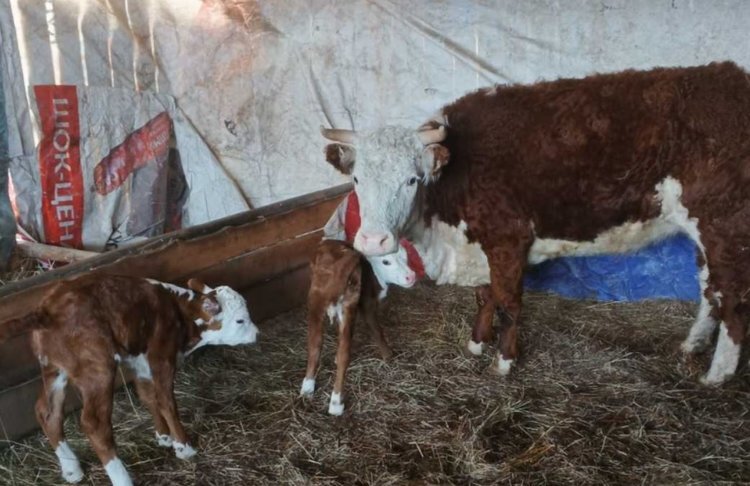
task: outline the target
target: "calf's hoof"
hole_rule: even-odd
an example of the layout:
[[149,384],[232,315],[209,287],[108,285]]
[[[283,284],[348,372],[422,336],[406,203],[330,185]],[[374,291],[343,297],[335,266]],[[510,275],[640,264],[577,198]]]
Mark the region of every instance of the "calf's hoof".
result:
[[166,434],[161,434],[157,431],[155,434],[157,445],[161,447],[172,447],[173,443],[173,439],[170,435]]
[[84,475],[79,464],[76,468],[64,469],[61,475],[64,480],[68,483],[74,484],[79,482],[83,479]]
[[732,377],[735,373],[724,371],[711,369],[707,374],[700,378],[700,382],[704,385],[711,386],[720,386]]
[[481,342],[476,342],[472,340],[469,340],[466,347],[467,352],[471,355],[475,356],[479,356],[483,354],[485,347],[485,343]]
[[174,442],[173,445],[176,457],[183,460],[187,460],[193,457],[197,454],[196,450],[192,448],[191,444],[183,444],[178,442]]
[[393,351],[388,346],[384,346],[379,348],[379,350],[381,357],[383,361],[388,362],[393,358]]
[[331,415],[335,416],[339,416],[343,415],[345,407],[342,401],[340,393],[334,392],[331,395],[328,412]]
[[314,392],[316,383],[315,378],[304,378],[302,384],[300,391],[300,396],[312,396]]
[[503,358],[500,354],[497,354],[490,367],[490,372],[496,375],[503,377],[509,375],[511,369],[515,362],[515,359],[507,359]]

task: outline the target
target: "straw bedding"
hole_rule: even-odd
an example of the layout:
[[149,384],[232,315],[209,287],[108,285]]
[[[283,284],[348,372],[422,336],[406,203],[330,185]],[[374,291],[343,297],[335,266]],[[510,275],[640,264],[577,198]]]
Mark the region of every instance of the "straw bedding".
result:
[[[335,331],[328,329],[317,390],[312,400],[297,397],[305,366],[305,309],[297,309],[261,324],[260,344],[243,348],[205,349],[188,358],[178,377],[176,391],[184,423],[197,442],[198,456],[191,462],[178,461],[169,450],[156,447],[149,415],[129,389],[117,392],[114,418],[119,454],[141,485],[311,484],[678,484],[750,481],[750,426],[748,420],[750,377],[743,364],[737,378],[719,389],[705,388],[697,383],[697,374],[705,369],[709,355],[689,364],[681,361],[677,347],[688,331],[695,305],[668,301],[616,304],[570,301],[542,293],[525,296],[522,360],[509,378],[501,379],[487,372],[491,355],[475,358],[462,354],[475,310],[472,290],[424,285],[410,291],[394,290],[381,316],[396,355],[390,363],[381,362],[363,327],[358,328],[345,398],[348,411],[340,419],[326,414],[334,369]],[[56,458],[40,433],[0,449],[0,482],[17,485],[60,483]],[[87,474],[84,484],[106,484],[106,476],[78,427],[76,415],[65,421],[70,444],[80,455]]]

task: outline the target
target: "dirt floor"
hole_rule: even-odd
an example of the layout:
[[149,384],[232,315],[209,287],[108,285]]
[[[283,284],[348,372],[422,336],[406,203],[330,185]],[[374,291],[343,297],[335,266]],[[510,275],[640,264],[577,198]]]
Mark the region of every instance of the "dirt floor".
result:
[[[696,374],[705,369],[707,356],[689,366],[681,363],[677,347],[686,334],[695,309],[692,304],[668,302],[608,304],[566,300],[536,293],[525,297],[522,359],[510,378],[501,379],[486,372],[491,357],[469,358],[462,353],[474,312],[473,293],[470,289],[422,287],[414,290],[393,292],[382,317],[396,356],[387,364],[380,360],[365,328],[360,327],[348,382],[345,416],[336,419],[326,413],[333,376],[334,332],[329,328],[314,400],[298,398],[305,362],[305,311],[301,308],[262,324],[260,343],[255,347],[202,350],[189,358],[178,377],[177,394],[184,423],[196,439],[199,455],[191,462],[180,461],[168,450],[155,447],[150,417],[133,394],[123,390],[116,395],[115,429],[120,455],[141,485],[318,484],[688,484],[750,481],[750,377],[743,359],[739,376],[718,390],[699,386]],[[60,484],[56,458],[40,434],[0,449],[0,482],[16,485]],[[87,474],[84,484],[106,484],[106,476],[78,427],[76,416],[66,420],[69,441],[80,456]]]

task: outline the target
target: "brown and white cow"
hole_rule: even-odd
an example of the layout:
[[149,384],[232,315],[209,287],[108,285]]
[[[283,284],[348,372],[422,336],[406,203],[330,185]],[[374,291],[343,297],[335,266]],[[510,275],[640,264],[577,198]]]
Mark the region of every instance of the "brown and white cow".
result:
[[360,203],[362,223],[353,246],[368,255],[391,253],[402,236],[409,236],[417,221],[445,223],[482,248],[490,265],[491,295],[501,320],[496,369],[504,375],[516,359],[523,273],[528,262],[556,256],[630,251],[678,233],[686,233],[697,243],[702,295],[697,317],[682,347],[689,354],[705,348],[719,319],[722,323],[712,365],[703,382],[716,385],[734,375],[749,315],[750,273],[746,264],[750,255],[750,80],[747,73],[729,61],[700,67],[631,71],[518,86],[499,86],[474,92],[449,105],[419,130],[385,127],[357,134],[344,130],[323,130],[326,137],[337,142],[326,147],[327,160],[344,174],[351,174]]
[[59,460],[63,478],[70,483],[78,482],[84,477],[78,459],[65,440],[63,428],[65,392],[69,381],[79,390],[83,404],[81,424],[114,486],[132,486],[131,478],[116,452],[111,420],[117,362],[127,365],[134,375],[137,394],[153,416],[158,445],[173,448],[178,458],[187,459],[196,454],[180,421],[173,391],[173,384],[178,358],[206,345],[236,345],[256,342],[258,330],[250,318],[245,301],[240,294],[225,286],[212,289],[195,280],[190,280],[188,289],[148,279],[116,276],[89,276],[56,284],[43,299],[38,310],[21,319],[0,324],[0,341],[21,333],[32,331],[32,346],[42,366],[42,389],[36,404],[37,418]]

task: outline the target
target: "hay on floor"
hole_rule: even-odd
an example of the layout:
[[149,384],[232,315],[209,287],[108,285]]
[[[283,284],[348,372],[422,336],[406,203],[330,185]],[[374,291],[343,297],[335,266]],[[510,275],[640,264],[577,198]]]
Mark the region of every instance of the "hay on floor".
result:
[[[510,378],[501,379],[486,372],[491,357],[467,358],[462,352],[476,310],[471,289],[423,286],[412,291],[393,291],[382,319],[396,355],[390,363],[381,362],[362,325],[356,334],[354,356],[348,379],[345,416],[336,419],[325,413],[332,383],[335,340],[333,329],[328,329],[317,390],[312,400],[298,398],[305,365],[305,311],[301,308],[262,324],[259,345],[245,348],[206,349],[189,358],[179,375],[176,389],[184,424],[195,439],[200,454],[191,462],[180,461],[168,450],[155,447],[150,417],[131,392],[123,390],[116,395],[115,425],[119,454],[141,485],[313,484],[598,484],[683,484],[750,479],[750,385],[744,361],[738,377],[720,389],[705,388],[697,383],[697,374],[705,369],[707,357],[687,367],[679,359],[678,345],[687,333],[695,309],[692,304],[669,302],[610,304],[566,300],[534,293],[525,298],[522,359]],[[40,434],[0,450],[0,480],[16,485],[59,483],[56,458]],[[106,476],[78,429],[76,416],[65,421],[69,440],[83,461],[87,475],[84,484],[106,484]]]

